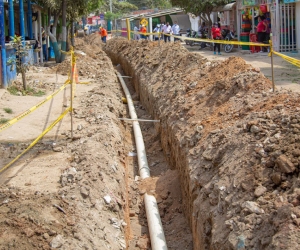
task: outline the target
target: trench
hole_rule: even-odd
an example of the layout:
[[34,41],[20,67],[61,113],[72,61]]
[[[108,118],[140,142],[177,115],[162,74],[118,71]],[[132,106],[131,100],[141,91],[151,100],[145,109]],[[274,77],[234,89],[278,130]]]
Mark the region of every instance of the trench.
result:
[[[151,247],[147,223],[146,213],[144,203],[142,199],[144,193],[151,194],[156,197],[168,249],[193,249],[193,243],[191,231],[187,220],[184,213],[183,203],[179,175],[178,171],[169,164],[162,147],[158,123],[150,122],[140,122],[140,126],[143,134],[151,177],[142,180],[138,177],[139,173],[137,158],[132,153],[136,151],[135,145],[133,144],[134,138],[131,121],[123,121],[126,133],[125,138],[127,138],[125,144],[131,145],[131,152],[127,156],[125,161],[127,186],[128,194],[127,199],[128,201],[125,210],[126,223],[130,225],[127,229],[126,236],[128,249],[148,249]],[[136,112],[139,119],[151,120],[152,116],[148,112],[141,101],[133,84],[131,78],[124,78],[127,87],[133,99]],[[121,75],[128,76],[119,64],[116,68]],[[118,61],[113,60],[113,63],[118,64]]]

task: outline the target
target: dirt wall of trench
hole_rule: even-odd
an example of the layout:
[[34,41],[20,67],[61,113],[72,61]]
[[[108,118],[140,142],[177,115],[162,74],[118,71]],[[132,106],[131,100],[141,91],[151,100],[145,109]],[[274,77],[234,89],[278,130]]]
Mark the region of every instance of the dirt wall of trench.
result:
[[162,146],[171,166],[179,170],[186,214],[190,222],[194,241],[194,249],[296,249],[299,244],[300,206],[299,171],[300,149],[300,120],[298,94],[287,92],[271,92],[271,82],[261,74],[260,70],[247,65],[242,58],[232,57],[223,62],[211,62],[197,54],[188,52],[180,43],[163,43],[143,41],[127,41],[123,39],[111,39],[104,49],[115,63],[120,63],[127,75],[132,76],[135,87],[143,104],[154,117],[162,122],[156,128],[160,131]]

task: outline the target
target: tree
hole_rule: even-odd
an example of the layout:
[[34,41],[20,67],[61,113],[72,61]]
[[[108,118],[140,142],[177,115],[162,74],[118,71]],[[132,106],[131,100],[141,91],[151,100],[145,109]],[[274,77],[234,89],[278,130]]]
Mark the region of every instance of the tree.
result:
[[173,6],[177,6],[183,8],[187,13],[191,13],[197,16],[200,16],[201,19],[206,22],[211,26],[212,25],[212,21],[210,15],[215,7],[222,6],[232,1],[229,0],[170,0]]
[[12,38],[11,44],[14,49],[15,49],[16,53],[16,57],[14,58],[10,58],[7,63],[7,64],[11,66],[11,69],[12,71],[15,64],[16,66],[17,75],[21,73],[22,77],[23,89],[25,90],[27,89],[26,78],[26,73],[29,69],[29,63],[28,63],[24,61],[26,56],[28,56],[28,52],[31,46],[24,44],[24,41],[22,41],[22,36],[20,36],[15,35],[15,36],[10,38]]
[[171,4],[169,0],[127,0],[128,2],[133,4],[137,6],[139,9],[146,8],[156,8],[163,9],[170,8],[171,6]]

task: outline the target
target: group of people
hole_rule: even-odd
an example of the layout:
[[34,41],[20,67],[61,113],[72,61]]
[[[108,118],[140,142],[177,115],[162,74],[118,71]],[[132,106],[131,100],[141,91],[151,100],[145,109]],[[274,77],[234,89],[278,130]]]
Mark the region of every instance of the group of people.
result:
[[[180,28],[176,20],[174,23],[172,27],[168,22],[160,24],[157,24],[155,28],[153,29],[153,33],[158,33],[154,35],[154,40],[159,40],[163,39],[166,42],[170,41],[170,35],[179,36],[180,36]],[[137,27],[137,25],[135,25],[134,30],[135,33],[134,38],[136,40],[143,39],[147,39],[148,36],[146,35],[147,31],[146,27],[144,25],[140,25],[140,28]],[[179,39],[175,37],[174,40],[175,41],[179,40]]]

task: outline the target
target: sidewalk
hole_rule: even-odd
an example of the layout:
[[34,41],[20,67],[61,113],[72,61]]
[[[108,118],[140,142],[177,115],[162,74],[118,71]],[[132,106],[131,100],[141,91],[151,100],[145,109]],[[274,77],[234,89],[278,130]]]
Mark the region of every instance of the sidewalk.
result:
[[[225,60],[231,56],[235,56],[242,57],[246,62],[250,64],[254,67],[258,67],[265,76],[271,80],[272,78],[271,61],[271,57],[268,56],[268,53],[251,53],[248,51],[235,49],[229,53],[225,53],[223,49],[221,48],[222,55],[218,56],[213,54],[213,52],[207,49],[199,50],[199,46],[192,47],[187,45],[183,45],[191,52],[195,52],[200,54],[210,60]],[[300,92],[300,68],[297,67],[289,63],[280,57],[274,55],[274,79],[276,88],[278,89],[282,88],[291,90],[296,92]],[[283,53],[286,55],[300,60],[300,53]]]

